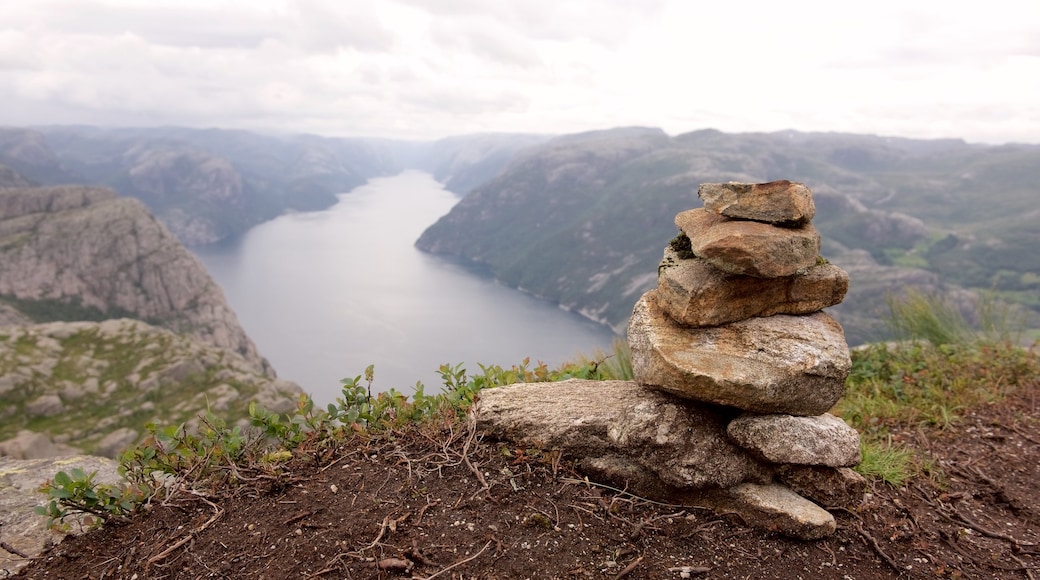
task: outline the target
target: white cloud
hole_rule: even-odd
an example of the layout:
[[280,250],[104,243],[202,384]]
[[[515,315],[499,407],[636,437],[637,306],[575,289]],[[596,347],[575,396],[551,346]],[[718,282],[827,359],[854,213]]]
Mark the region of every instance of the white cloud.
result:
[[568,132],[622,125],[660,126],[673,134],[711,126],[729,131],[797,129],[869,132],[922,137],[963,137],[971,140],[1040,142],[1040,35],[1040,3],[992,0],[984,5],[957,0],[912,2],[885,0],[853,5],[822,0],[699,2],[680,0],[526,0],[522,2],[487,0],[165,0],[0,0],[0,100],[0,124],[69,123],[181,124],[360,135],[430,138],[476,131]]

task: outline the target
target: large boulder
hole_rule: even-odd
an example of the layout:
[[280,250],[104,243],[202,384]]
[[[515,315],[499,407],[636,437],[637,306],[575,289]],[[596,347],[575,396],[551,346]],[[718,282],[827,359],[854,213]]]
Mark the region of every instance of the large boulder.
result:
[[756,412],[814,416],[828,411],[842,397],[851,362],[841,327],[833,318],[821,312],[805,316],[777,315],[765,318],[754,318],[715,327],[699,328],[683,327],[666,315],[659,306],[656,291],[652,290],[642,296],[634,308],[628,332],[633,372],[638,383],[682,397]]
[[680,259],[675,251],[670,248],[665,251],[658,278],[658,301],[664,311],[672,318],[684,326],[714,326],[755,317],[763,317],[778,314],[809,314],[840,303],[848,289],[849,276],[844,270],[829,263],[811,267],[802,274],[775,278],[765,278],[727,273],[698,258]]
[[768,481],[772,471],[729,440],[726,434],[726,410],[675,398],[628,381],[592,381],[573,379],[561,382],[516,384],[483,391],[474,409],[479,429],[493,436],[521,444],[562,450],[582,467],[610,481],[639,493],[666,499],[672,491],[733,486],[744,481]]

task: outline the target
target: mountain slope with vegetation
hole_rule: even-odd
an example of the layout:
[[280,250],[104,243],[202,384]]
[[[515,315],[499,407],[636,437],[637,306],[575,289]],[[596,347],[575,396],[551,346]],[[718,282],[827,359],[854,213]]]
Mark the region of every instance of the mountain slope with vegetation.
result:
[[818,213],[814,223],[824,237],[823,255],[851,273],[850,293],[843,304],[835,309],[853,345],[885,337],[879,314],[890,291],[910,287],[945,295],[971,312],[980,292],[996,290],[999,297],[1024,306],[1023,321],[1036,326],[1040,265],[1036,261],[1035,199],[1040,146],[981,147],[957,141],[921,141],[856,135],[785,133],[732,135],[710,130],[669,137],[659,130],[635,128],[588,133],[558,138],[519,155],[498,177],[475,190],[421,236],[416,245],[426,251],[457,256],[485,265],[500,280],[623,331],[634,299],[655,284],[657,264],[668,240],[676,234],[672,219],[680,211],[702,205],[696,194],[699,183],[732,181],[757,182],[785,179],[807,183],[816,193]]

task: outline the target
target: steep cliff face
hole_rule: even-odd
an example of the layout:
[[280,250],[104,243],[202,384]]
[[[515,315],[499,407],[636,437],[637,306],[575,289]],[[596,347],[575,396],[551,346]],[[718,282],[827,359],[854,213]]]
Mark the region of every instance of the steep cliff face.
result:
[[137,200],[120,198],[110,189],[76,186],[0,189],[0,299],[38,322],[57,320],[98,320],[123,316],[141,319],[238,354],[258,372],[274,377],[274,373],[245,333],[218,286],[212,280],[201,263]]

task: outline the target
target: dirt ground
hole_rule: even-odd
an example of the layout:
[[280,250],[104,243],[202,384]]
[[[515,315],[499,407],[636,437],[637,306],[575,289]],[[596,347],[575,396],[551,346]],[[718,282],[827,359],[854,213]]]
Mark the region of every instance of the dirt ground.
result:
[[243,488],[233,497],[204,499],[183,496],[132,521],[64,541],[22,570],[18,577],[75,579],[214,578],[437,578],[452,579],[647,578],[863,579],[868,578],[1036,578],[1040,572],[1040,504],[1036,501],[1040,472],[1040,395],[1035,391],[970,413],[946,430],[923,428],[894,436],[922,453],[942,475],[918,478],[899,488],[876,483],[863,504],[854,510],[833,510],[839,526],[835,536],[817,542],[798,541],[746,527],[736,515],[719,515],[695,507],[656,504],[586,482],[563,458],[481,439],[468,429],[434,434],[413,432],[353,443],[329,461],[297,467],[285,484],[266,491]]

